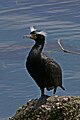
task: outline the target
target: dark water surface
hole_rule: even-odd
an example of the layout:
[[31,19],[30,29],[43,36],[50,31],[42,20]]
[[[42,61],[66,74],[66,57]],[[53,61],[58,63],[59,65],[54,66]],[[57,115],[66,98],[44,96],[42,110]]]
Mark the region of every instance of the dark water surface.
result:
[[[0,120],[7,120],[8,117],[13,115],[18,107],[27,102],[29,99],[34,98],[38,98],[40,94],[40,90],[39,89],[29,75],[25,68],[25,63],[27,55],[33,44],[33,41],[27,39],[23,39],[23,35],[29,33],[29,27],[33,25],[34,27],[35,25],[37,29],[46,31],[47,33],[47,43],[45,46],[44,52],[49,56],[57,61],[61,64],[63,71],[63,84],[67,90],[63,91],[62,89],[58,88],[56,95],[80,95],[80,55],[71,54],[67,54],[60,50],[60,49],[57,43],[57,39],[60,38],[64,41],[63,42],[64,47],[70,50],[76,51],[80,52],[80,0],[61,0],[63,1],[57,0],[44,0],[46,1],[40,0],[41,1],[35,0],[1,0],[0,3]],[[52,95],[54,91],[46,92],[48,95]]]

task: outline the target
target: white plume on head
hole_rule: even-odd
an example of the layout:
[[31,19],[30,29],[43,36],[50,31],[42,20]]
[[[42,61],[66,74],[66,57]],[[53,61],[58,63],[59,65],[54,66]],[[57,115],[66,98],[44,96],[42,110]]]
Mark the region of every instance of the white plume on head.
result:
[[43,31],[41,31],[37,32],[35,28],[32,26],[30,28],[31,33],[32,32],[34,31],[38,34],[40,34],[46,37],[47,35],[47,33]]
[[37,30],[32,26],[31,25],[30,30],[32,32]]
[[41,32],[37,32],[35,33],[40,34],[46,37],[47,35],[47,33],[43,31],[39,31]]

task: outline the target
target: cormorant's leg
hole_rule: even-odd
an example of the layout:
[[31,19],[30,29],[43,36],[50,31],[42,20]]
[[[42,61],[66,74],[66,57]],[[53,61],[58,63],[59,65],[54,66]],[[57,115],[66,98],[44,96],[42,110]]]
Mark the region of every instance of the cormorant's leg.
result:
[[54,95],[56,92],[57,86],[56,88],[55,86],[54,91]]
[[41,88],[41,97],[44,96],[44,88]]

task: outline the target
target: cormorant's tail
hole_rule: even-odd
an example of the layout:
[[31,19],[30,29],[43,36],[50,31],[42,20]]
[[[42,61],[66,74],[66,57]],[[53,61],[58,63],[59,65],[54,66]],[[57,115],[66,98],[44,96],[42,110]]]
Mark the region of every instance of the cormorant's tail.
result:
[[[57,87],[55,87],[54,90],[54,95],[56,93]],[[60,86],[64,91],[65,89],[63,86]]]
[[64,90],[66,89],[62,86],[59,86]]

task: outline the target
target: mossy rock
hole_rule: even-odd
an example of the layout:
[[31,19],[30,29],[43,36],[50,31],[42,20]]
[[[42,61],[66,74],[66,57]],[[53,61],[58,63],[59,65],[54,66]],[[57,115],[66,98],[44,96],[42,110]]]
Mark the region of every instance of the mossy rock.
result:
[[42,97],[44,98],[37,99],[33,99],[29,101],[24,105],[17,110],[15,115],[11,118],[8,119],[10,120],[80,120],[80,96],[75,97],[77,96],[70,97],[72,96],[52,96],[50,97],[46,96]]

